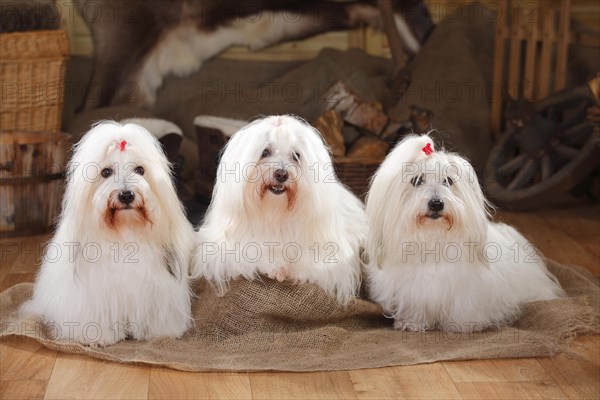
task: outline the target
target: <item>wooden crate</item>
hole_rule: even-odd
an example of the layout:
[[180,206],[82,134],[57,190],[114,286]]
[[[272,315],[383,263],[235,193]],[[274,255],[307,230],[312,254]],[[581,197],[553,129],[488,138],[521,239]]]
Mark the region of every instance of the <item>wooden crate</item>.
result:
[[530,101],[536,101],[565,87],[567,58],[567,52],[570,39],[570,10],[571,0],[560,0],[559,8],[539,6],[535,7],[523,7],[518,4],[514,7],[510,0],[499,0],[499,16],[496,27],[492,104],[492,130],[498,138],[502,128],[502,116],[503,106],[507,98],[518,99],[524,98]]
[[35,132],[3,131],[0,136],[0,237],[22,236],[47,232],[53,225],[60,210],[60,205],[64,188],[64,173],[70,150],[70,135],[53,132]]

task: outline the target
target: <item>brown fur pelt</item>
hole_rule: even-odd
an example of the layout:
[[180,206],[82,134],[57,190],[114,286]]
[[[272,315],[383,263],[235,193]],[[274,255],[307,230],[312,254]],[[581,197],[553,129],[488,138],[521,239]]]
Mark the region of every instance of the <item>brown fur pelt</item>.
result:
[[58,10],[52,0],[24,0],[16,1],[0,0],[0,33],[4,33],[58,29],[60,22],[60,18]]
[[[336,1],[320,0],[267,0],[245,1],[221,0],[127,0],[81,0],[76,3],[93,36],[95,55],[94,72],[83,107],[87,109],[114,104],[125,103],[149,107],[154,103],[157,90],[161,87],[164,77],[169,75],[186,76],[199,69],[202,63],[234,44],[258,49],[289,40],[300,39],[328,31],[349,29],[365,24],[381,29],[382,21],[375,0]],[[396,23],[408,54],[414,54],[433,29],[433,23],[423,0],[393,0]]]

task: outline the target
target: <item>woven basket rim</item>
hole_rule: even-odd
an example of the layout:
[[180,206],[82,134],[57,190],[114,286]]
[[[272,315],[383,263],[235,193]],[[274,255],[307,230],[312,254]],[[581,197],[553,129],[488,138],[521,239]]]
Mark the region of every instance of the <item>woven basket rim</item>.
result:
[[[38,59],[35,54],[27,54],[23,55],[22,53],[6,52],[12,47],[11,42],[17,42],[21,40],[28,40],[32,42],[37,41],[50,40],[56,43],[56,47],[52,46],[52,51],[46,47],[39,47],[43,50],[39,51],[41,55],[40,59],[59,57],[68,58],[69,54],[69,44],[67,32],[63,29],[57,29],[53,30],[45,30],[3,33],[0,34],[0,46],[3,52],[2,56],[3,62],[10,61],[33,60]],[[32,47],[37,45],[36,42]]]
[[338,157],[333,159],[333,162],[337,164],[349,164],[356,163],[354,164],[366,165],[379,164],[385,159],[381,158],[382,159],[376,158],[365,158],[349,157],[343,156],[345,157]]
[[74,136],[72,134],[64,132],[48,131],[37,131],[15,130],[0,130],[0,145],[29,144],[33,144],[64,141],[69,140]]
[[36,30],[16,32],[0,33],[0,40],[5,39],[3,40],[10,39],[20,36],[24,37],[31,36],[59,36],[67,38],[67,34],[66,30],[62,29],[54,29],[50,30]]
[[0,64],[13,64],[23,62],[39,62],[58,61],[62,61],[71,57],[68,55],[62,56],[64,55],[58,55],[56,56],[51,57],[33,58],[18,58],[6,59],[4,58],[0,59]]

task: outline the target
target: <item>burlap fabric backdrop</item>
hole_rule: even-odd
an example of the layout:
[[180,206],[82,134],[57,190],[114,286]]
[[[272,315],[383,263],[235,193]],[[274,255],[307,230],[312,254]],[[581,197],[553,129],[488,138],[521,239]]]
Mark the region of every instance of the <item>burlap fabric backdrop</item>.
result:
[[382,317],[379,306],[359,298],[343,308],[316,286],[283,284],[268,280],[250,282],[236,281],[224,297],[217,297],[205,281],[200,281],[196,287],[197,297],[192,305],[196,325],[181,339],[164,338],[151,341],[126,341],[104,348],[91,348],[80,345],[55,342],[49,337],[47,329],[35,319],[22,319],[16,311],[21,304],[31,296],[33,285],[28,283],[16,285],[0,294],[0,337],[15,335],[30,337],[52,349],[121,362],[139,362],[192,371],[221,370],[279,370],[298,371],[339,370],[414,364],[445,360],[548,356],[567,349],[568,340],[578,334],[600,332],[600,285],[597,277],[580,268],[549,262],[549,268],[558,278],[570,297],[559,300],[532,303],[525,306],[522,315],[514,325],[470,335],[443,334],[439,332],[410,333],[393,330],[391,321]]

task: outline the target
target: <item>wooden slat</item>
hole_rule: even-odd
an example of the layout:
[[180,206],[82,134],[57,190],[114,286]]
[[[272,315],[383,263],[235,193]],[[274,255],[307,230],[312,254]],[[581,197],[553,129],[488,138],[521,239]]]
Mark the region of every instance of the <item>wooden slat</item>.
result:
[[547,373],[537,360],[533,359],[504,359],[500,360],[480,360],[468,361],[446,362],[443,363],[451,378],[455,382],[483,382],[506,381],[536,381],[548,379]]
[[598,258],[588,251],[579,241],[564,233],[562,226],[554,226],[538,213],[519,213],[503,212],[499,215],[501,221],[512,225],[516,228],[541,251],[543,255],[558,262],[573,265],[578,265],[584,267],[595,274],[600,274],[600,267]]
[[553,381],[537,359],[501,359],[499,360],[479,360],[463,362],[443,362],[444,366],[464,399],[547,399],[562,398],[566,396]]
[[252,399],[252,395],[248,373],[225,372],[221,373],[203,373],[185,372],[159,367],[152,367],[150,378],[149,399],[176,399],[180,400],[193,399],[211,399],[215,400],[222,399]]
[[598,367],[600,367],[600,335],[587,335],[585,336],[579,336],[574,342],[571,351],[579,357],[583,358],[585,361],[589,362]]
[[58,356],[47,387],[45,399],[76,399],[80,400],[87,399],[147,399],[149,386],[150,367],[137,365],[125,364],[96,360],[88,357],[60,353]]
[[38,236],[29,236],[12,238],[8,238],[2,241],[0,245],[0,272],[0,278],[3,280],[10,273],[33,273],[37,272],[43,253],[45,245],[49,238],[48,234]]
[[542,170],[542,181],[546,181],[548,179],[552,176],[553,170],[551,159],[549,154],[545,154],[542,158],[541,162]]
[[538,164],[537,160],[533,159],[529,159],[526,163],[516,175],[507,187],[510,190],[514,190],[523,188],[528,183],[533,179],[538,168]]
[[46,390],[47,380],[13,380],[9,381],[0,381],[0,399],[43,399]]
[[[577,360],[565,354],[561,354],[552,358],[540,358],[539,362],[545,368],[549,375],[562,391],[570,399],[597,399],[600,392],[600,367],[596,364],[590,361]],[[598,349],[597,344],[594,349],[597,355]]]
[[557,91],[564,88],[566,83],[566,75],[567,61],[568,47],[570,36],[570,16],[571,0],[562,0],[561,3],[559,18],[559,28],[557,36],[556,62],[555,81],[555,85],[554,90]]
[[57,352],[48,349],[30,339],[16,338],[0,345],[0,380],[48,380],[54,368]]
[[[596,271],[600,272],[600,242],[598,239],[600,236],[600,207],[596,206],[587,206],[568,209],[554,209],[543,212],[543,218],[551,224],[551,228],[558,229],[574,241],[577,245],[584,248],[583,253],[592,255],[596,260]],[[591,266],[594,263],[590,262]],[[576,261],[570,261],[575,263]]]
[[516,400],[527,399],[560,399],[565,398],[565,394],[561,391],[559,387],[551,381],[529,381],[525,382],[475,382],[455,383],[463,399],[467,400],[474,399],[480,400],[481,399],[512,399]]
[[366,28],[362,27],[347,32],[348,39],[348,48],[355,48],[366,49]]
[[0,285],[0,291],[3,291],[17,284],[21,283],[30,282],[34,282],[35,278],[35,273],[9,273],[4,280],[3,279]]
[[564,159],[570,160],[577,156],[579,154],[579,150],[564,145],[558,144],[556,144],[552,146],[557,153]]
[[538,33],[538,23],[528,24],[525,37],[526,43],[525,47],[526,51],[524,73],[523,94],[526,99],[530,101],[534,101],[536,81],[536,61],[537,55]]
[[502,127],[502,112],[503,100],[502,89],[504,86],[504,70],[505,46],[505,38],[508,33],[506,25],[506,19],[508,7],[508,0],[499,0],[499,17],[496,23],[495,48],[494,57],[493,82],[494,87],[498,92],[492,94],[492,99],[491,122],[492,131],[497,140],[500,136],[500,132]]
[[541,58],[538,67],[538,76],[539,78],[537,86],[538,90],[536,98],[545,98],[550,92],[550,82],[552,62],[553,42],[555,39],[554,23],[556,12],[551,9],[546,9],[543,14],[542,41]]
[[450,378],[442,363],[406,366],[377,369],[349,371],[358,399],[429,399],[453,399],[461,397],[456,387]]
[[305,399],[357,399],[352,382],[347,371],[335,371],[333,372],[315,372],[293,373],[284,372],[256,373],[250,374],[250,381],[253,398],[266,400]]
[[528,155],[524,153],[516,157],[505,163],[498,168],[498,174],[502,176],[507,174],[512,173],[521,168],[526,163],[528,159]]
[[[513,23],[513,25],[510,29],[510,44],[509,65],[508,86],[507,90],[510,97],[515,100],[520,98],[520,89],[521,73],[520,75],[521,67],[522,37],[524,31],[520,23]],[[518,8],[516,12],[521,13]]]
[[600,47],[600,37],[598,37],[580,32],[571,32],[570,35],[569,44],[580,46],[596,48]]

